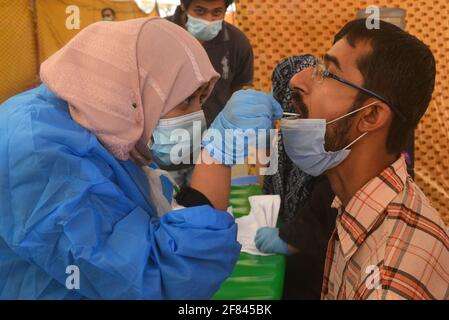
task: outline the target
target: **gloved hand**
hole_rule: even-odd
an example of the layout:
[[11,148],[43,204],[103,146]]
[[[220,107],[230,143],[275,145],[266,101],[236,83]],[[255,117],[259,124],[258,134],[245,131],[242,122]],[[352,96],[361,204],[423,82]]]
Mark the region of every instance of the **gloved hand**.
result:
[[282,240],[279,236],[279,229],[271,227],[263,227],[258,229],[255,238],[255,243],[258,250],[264,253],[274,253],[286,255],[290,254],[288,250],[288,244]]
[[[234,93],[223,109],[219,114],[205,134],[202,141],[203,146],[215,160],[220,161],[226,165],[232,166],[239,160],[243,160],[248,154],[248,144],[257,147],[258,135],[263,134],[263,139],[266,139],[269,134],[269,130],[273,128],[273,121],[282,117],[283,113],[282,107],[271,95],[255,90],[241,90]],[[248,129],[252,129],[252,134],[244,132]],[[221,139],[216,139],[217,134]],[[228,138],[226,138],[226,132],[228,132]],[[260,128],[265,131],[259,132]]]

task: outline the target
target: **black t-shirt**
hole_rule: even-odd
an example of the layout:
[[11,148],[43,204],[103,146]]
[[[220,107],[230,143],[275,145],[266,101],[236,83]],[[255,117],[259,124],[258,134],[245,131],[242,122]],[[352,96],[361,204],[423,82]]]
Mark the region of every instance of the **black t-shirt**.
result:
[[189,207],[205,205],[213,206],[209,199],[200,192],[197,190],[188,186],[183,186],[177,194],[176,193],[175,199],[179,205],[181,205],[185,207]]
[[[214,68],[221,76],[214,88],[210,96],[206,101],[203,106],[207,124],[208,127],[223,108],[231,96],[233,87],[251,85],[253,78],[253,59],[253,51],[249,41],[242,31],[227,22],[223,22],[223,27],[219,34],[212,40],[204,42],[204,47]],[[181,10],[178,8],[173,16],[167,17],[166,19],[179,25],[181,20]]]
[[287,257],[284,294],[284,299],[320,299],[324,268],[328,242],[335,227],[337,214],[337,210],[330,207],[335,196],[331,188],[329,181],[326,176],[320,176],[314,183],[310,198],[306,202],[303,206],[299,208],[293,218],[288,223],[284,223],[280,228],[280,236],[284,241],[298,249],[298,253]]
[[330,207],[335,196],[331,188],[328,178],[324,176],[320,176],[314,183],[310,197],[303,206],[299,208],[294,216],[288,223],[284,223],[280,228],[280,237],[285,241],[304,253],[313,254],[320,253],[327,248],[328,241],[334,228],[337,214],[337,210]]

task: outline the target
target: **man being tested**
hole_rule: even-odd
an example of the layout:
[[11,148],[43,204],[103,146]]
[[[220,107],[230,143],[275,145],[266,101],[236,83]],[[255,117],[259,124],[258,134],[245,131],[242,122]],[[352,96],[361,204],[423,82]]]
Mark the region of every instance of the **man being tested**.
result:
[[298,119],[284,118],[281,122],[285,148],[288,155],[299,168],[315,177],[326,172],[336,196],[332,205],[338,212],[336,227],[329,242],[322,291],[322,299],[447,299],[449,294],[449,237],[443,221],[420,189],[407,174],[406,165],[402,152],[409,137],[428,107],[435,84],[435,60],[429,48],[416,38],[391,24],[380,21],[380,29],[366,29],[365,19],[348,22],[337,35],[331,49],[311,67],[296,74],[289,83],[294,92],[295,108],[302,116]]

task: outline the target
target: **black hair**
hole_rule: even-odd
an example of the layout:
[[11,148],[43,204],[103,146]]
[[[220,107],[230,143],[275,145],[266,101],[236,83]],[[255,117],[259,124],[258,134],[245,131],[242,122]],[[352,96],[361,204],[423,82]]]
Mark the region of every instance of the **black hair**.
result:
[[[182,5],[183,5],[186,10],[187,10],[190,5],[194,0],[182,0],[180,1]],[[225,4],[226,8],[234,2],[234,0],[225,0]]]
[[114,10],[111,8],[103,8],[101,12],[101,15],[104,16],[104,13],[109,10],[109,12],[110,10],[115,17],[116,15],[115,10]]
[[[358,41],[368,41],[372,50],[367,54],[358,59],[357,65],[364,79],[363,86],[375,92],[383,97],[406,117],[404,122],[393,112],[394,117],[390,127],[387,139],[387,151],[392,154],[399,154],[404,150],[409,139],[417,125],[427,109],[431,99],[435,84],[436,67],[434,57],[430,48],[417,38],[394,25],[384,21],[379,21],[379,29],[368,29],[364,19],[359,19],[348,22],[335,36],[334,43],[344,38],[354,48]],[[355,101],[361,104],[369,97],[360,92]]]

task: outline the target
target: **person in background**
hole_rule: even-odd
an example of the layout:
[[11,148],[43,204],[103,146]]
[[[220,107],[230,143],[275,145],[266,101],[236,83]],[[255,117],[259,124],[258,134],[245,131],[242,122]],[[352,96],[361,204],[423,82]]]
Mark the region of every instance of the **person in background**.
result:
[[335,221],[338,211],[330,206],[335,196],[326,175],[314,178],[310,187],[311,194],[303,204],[297,208],[295,214],[289,222],[282,222],[279,228],[264,227],[259,229],[256,234],[255,241],[256,246],[261,252],[268,253],[281,254],[286,256],[286,267],[284,285],[284,299],[316,300],[320,299],[327,248],[329,240],[335,227]]
[[[268,194],[279,194],[282,200],[279,218],[283,222],[288,223],[294,216],[297,208],[302,206],[309,197],[311,192],[311,186],[313,183],[313,177],[303,172],[290,160],[285,152],[282,137],[282,132],[279,131],[278,142],[278,169],[276,173],[272,175],[265,175],[263,182],[263,193]],[[272,75],[272,90],[273,96],[281,105],[285,112],[295,112],[292,102],[292,91],[289,85],[290,79],[298,72],[310,67],[314,62],[314,56],[307,54],[303,55],[288,57],[281,61],[274,69]]]
[[233,93],[243,87],[251,84],[253,79],[253,52],[249,41],[242,31],[236,27],[224,21],[224,19],[228,6],[232,4],[234,0],[180,0],[181,4],[177,7],[174,15],[166,18],[169,20],[181,26],[187,30],[202,43],[209,57],[214,68],[221,76],[208,100],[203,107],[208,127],[225,105]]
[[[168,20],[177,24],[187,30],[202,43],[214,68],[221,76],[210,96],[203,106],[207,128],[223,108],[233,93],[252,83],[253,77],[253,51],[249,41],[242,31],[224,20],[227,8],[232,4],[234,0],[181,0],[173,16],[167,17]],[[184,185],[190,180],[192,169],[192,164],[176,165],[160,163],[162,168],[169,171],[180,185]]]
[[115,11],[111,8],[103,8],[101,12],[103,22],[104,21],[115,21],[116,19],[116,15]]
[[[334,196],[327,178],[323,176],[316,178],[302,171],[289,159],[285,151],[282,139],[282,132],[279,132],[278,149],[278,172],[273,175],[267,175],[264,179],[263,190],[264,194],[279,194],[281,198],[281,203],[279,228],[264,227],[258,230],[255,240],[256,246],[261,252],[286,255],[286,265],[283,299],[320,299],[327,243],[335,226],[336,210],[330,207]],[[292,91],[289,85],[290,79],[297,73],[313,65],[315,60],[312,55],[305,55],[288,57],[279,63],[274,70],[272,76],[272,88],[274,98],[280,103],[286,112],[294,112],[292,97]]]

